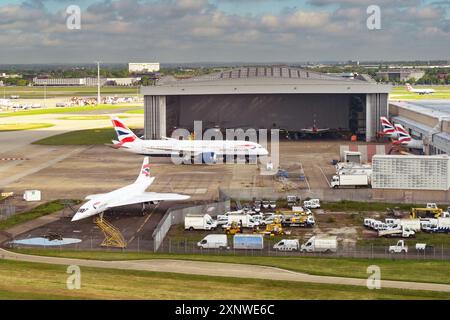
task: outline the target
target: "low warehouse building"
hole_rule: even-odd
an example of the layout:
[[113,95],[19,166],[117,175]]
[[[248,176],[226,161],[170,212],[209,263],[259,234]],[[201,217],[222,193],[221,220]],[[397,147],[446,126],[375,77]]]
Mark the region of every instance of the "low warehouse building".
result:
[[396,102],[392,101],[389,102],[389,113],[393,122],[402,124],[409,132],[412,137],[416,139],[423,139],[425,147],[425,153],[431,155],[450,154],[450,104],[448,101],[430,100],[428,101],[425,100],[421,101],[400,101]]
[[450,160],[449,155],[431,156],[407,155],[375,155],[372,159],[372,188],[377,189],[392,189],[415,190],[437,190],[448,191],[450,188],[450,172],[449,168]]
[[305,128],[311,128],[315,121],[318,127],[343,130],[363,135],[367,141],[374,140],[380,129],[379,116],[387,116],[388,95],[392,86],[378,84],[370,82],[327,75],[302,69],[280,66],[257,66],[253,67],[244,67],[190,79],[162,82],[154,86],[143,87],[141,91],[144,96],[145,106],[145,138],[154,139],[169,135],[172,127],[192,129],[194,120],[203,120],[203,127],[210,128],[217,126],[224,128],[284,129],[290,131],[299,131]]

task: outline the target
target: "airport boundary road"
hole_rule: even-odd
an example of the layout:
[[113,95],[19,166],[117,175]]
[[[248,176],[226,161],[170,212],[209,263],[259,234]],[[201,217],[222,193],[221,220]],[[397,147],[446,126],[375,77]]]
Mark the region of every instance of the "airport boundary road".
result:
[[[359,286],[367,286],[367,280],[363,279],[325,276],[316,276],[282,269],[273,267],[241,264],[209,262],[205,262],[182,260],[160,259],[132,261],[105,261],[35,256],[11,252],[4,249],[0,249],[0,257],[3,259],[28,262],[39,263],[62,265],[76,265],[82,267],[106,268],[113,269],[146,271],[175,273],[212,276],[285,281],[348,285]],[[440,284],[385,280],[381,280],[381,288],[392,288],[410,290],[420,290],[446,292],[450,292],[450,285]]]

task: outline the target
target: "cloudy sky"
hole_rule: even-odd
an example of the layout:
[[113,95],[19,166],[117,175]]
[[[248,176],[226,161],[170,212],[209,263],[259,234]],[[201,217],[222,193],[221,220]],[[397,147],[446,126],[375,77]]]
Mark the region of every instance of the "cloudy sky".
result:
[[[0,0],[0,63],[46,63],[50,62],[71,63],[90,62],[97,60],[108,62],[148,61],[175,62],[263,62],[280,61],[291,62],[333,60],[407,60],[450,59],[450,0],[216,0]],[[81,7],[81,30],[68,30],[66,23],[68,16],[66,10],[71,4]],[[371,5],[378,5],[381,10],[381,30],[369,30],[366,23],[369,16],[366,9]]]

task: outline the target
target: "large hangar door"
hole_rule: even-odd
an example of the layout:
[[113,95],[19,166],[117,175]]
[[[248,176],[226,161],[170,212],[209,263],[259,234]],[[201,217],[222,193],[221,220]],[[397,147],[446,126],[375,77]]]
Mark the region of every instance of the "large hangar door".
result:
[[168,119],[172,119],[171,124],[177,121],[177,126],[189,129],[193,126],[194,120],[202,120],[205,127],[212,127],[216,125],[224,128],[251,127],[256,129],[263,128],[279,128],[291,131],[299,131],[300,129],[312,127],[315,119],[318,127],[348,130],[351,98],[350,94],[264,94],[256,95],[238,94],[236,95],[204,95],[171,97],[168,101],[167,106]]

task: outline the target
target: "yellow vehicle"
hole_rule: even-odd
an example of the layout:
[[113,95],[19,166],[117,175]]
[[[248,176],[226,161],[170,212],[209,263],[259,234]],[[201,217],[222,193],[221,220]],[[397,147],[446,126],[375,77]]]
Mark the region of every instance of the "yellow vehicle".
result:
[[440,208],[433,208],[427,207],[429,208],[412,208],[410,213],[410,217],[413,219],[420,218],[438,218],[442,216],[443,212],[444,211]]
[[266,225],[265,230],[261,232],[261,233],[273,235],[281,235],[285,234],[280,220],[278,219],[274,219],[272,223]]
[[315,223],[314,217],[310,215],[284,215],[282,221],[282,226],[299,227],[313,227]]
[[237,234],[238,233],[242,233],[242,229],[240,225],[236,222],[232,222],[230,226],[225,229],[226,234],[233,235]]

